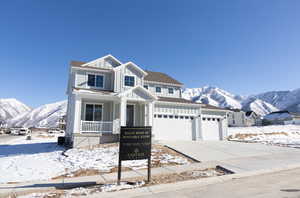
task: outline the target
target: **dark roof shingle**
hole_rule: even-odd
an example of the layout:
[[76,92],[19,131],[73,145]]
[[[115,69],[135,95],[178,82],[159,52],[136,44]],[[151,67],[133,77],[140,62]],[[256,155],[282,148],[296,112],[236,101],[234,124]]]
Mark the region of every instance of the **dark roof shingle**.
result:
[[222,108],[207,104],[202,104],[205,106],[201,107],[205,109],[209,109],[222,110],[229,110],[227,109]]
[[158,97],[158,101],[167,102],[183,103],[194,104],[199,104],[200,106],[200,103],[197,103],[190,100],[187,100],[183,98],[179,98],[165,97]]
[[180,86],[183,85],[183,84],[166,74],[165,73],[157,72],[146,70],[145,71],[149,74],[145,76],[144,80],[147,81],[158,82],[171,84],[180,85]]

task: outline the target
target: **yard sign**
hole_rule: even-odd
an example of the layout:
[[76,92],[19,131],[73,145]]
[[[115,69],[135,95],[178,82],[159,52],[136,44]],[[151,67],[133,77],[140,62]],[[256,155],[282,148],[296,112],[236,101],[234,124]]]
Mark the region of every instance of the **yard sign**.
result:
[[121,176],[121,165],[122,161],[131,160],[138,160],[147,159],[148,161],[148,182],[150,182],[151,172],[151,136],[152,138],[151,130],[151,126],[145,126],[141,127],[121,127],[120,137],[119,150],[119,154],[118,175],[118,184],[120,184]]

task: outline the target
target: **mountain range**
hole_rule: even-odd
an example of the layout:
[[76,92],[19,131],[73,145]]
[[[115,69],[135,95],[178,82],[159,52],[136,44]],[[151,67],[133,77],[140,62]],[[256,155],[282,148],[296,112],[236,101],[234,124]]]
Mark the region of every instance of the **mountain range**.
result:
[[[187,99],[195,102],[199,102],[225,108],[241,109],[245,111],[253,111],[262,116],[274,111],[283,110],[288,110],[294,112],[300,112],[300,89],[289,91],[272,91],[254,95],[246,96],[236,95],[217,87],[210,86],[206,86],[201,88],[187,88],[182,91],[182,96]],[[16,99],[0,99],[0,123],[4,122],[8,124],[8,126],[39,127],[56,127],[58,124],[58,119],[62,116],[66,114],[67,106],[67,100],[43,105],[34,109],[32,109]]]
[[241,109],[245,111],[253,111],[262,116],[274,111],[283,110],[288,110],[294,112],[300,112],[300,89],[289,91],[272,91],[259,94],[255,95],[246,96],[236,95],[228,92],[217,87],[210,86],[206,86],[201,88],[187,88],[183,90],[182,96],[187,99],[191,100],[195,102],[199,102],[216,106],[224,108]]

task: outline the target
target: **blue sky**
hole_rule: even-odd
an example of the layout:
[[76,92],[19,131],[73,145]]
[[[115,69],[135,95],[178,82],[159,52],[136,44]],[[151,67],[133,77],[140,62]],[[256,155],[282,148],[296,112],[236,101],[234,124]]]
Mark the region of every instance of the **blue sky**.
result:
[[250,0],[232,0],[228,1],[212,0],[179,1],[173,0],[140,0],[114,1],[86,0],[70,1],[50,0],[46,1],[34,0],[9,0],[1,2],[0,11],[0,57],[1,63],[0,98],[15,98],[32,107],[65,99],[69,60],[76,60],[88,61],[111,53],[122,61],[132,61],[143,68],[165,72],[182,82],[188,87],[199,87],[207,85],[216,86],[237,94],[253,94],[271,90],[285,90],[299,88],[300,80],[300,58],[299,54],[300,50],[300,0]]

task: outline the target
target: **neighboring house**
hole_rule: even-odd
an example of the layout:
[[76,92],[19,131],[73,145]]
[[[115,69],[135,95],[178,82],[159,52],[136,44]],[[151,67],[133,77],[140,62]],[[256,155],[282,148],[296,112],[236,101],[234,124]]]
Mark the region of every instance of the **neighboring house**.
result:
[[231,127],[244,127],[245,125],[245,112],[239,109],[227,109],[229,110],[227,115],[228,117],[228,126]]
[[58,128],[62,130],[66,130],[66,115],[62,116],[61,116],[58,121]]
[[262,121],[261,116],[260,116],[253,111],[247,111],[245,114],[245,126],[260,126],[262,125]]
[[[140,67],[132,62],[123,63],[111,55],[108,55],[101,58],[88,62],[72,61],[70,64],[69,78],[67,92],[68,96],[67,119],[66,142],[74,146],[87,142],[91,144],[114,142],[118,140],[118,135],[120,131],[120,126],[152,126],[152,131],[154,139],[168,140],[199,140],[212,139],[219,140],[226,136],[227,130],[227,121],[226,114],[224,109],[211,109],[206,112],[204,116],[212,115],[214,122],[209,125],[215,128],[208,131],[202,127],[210,128],[203,124],[201,110],[202,104],[192,102],[181,97],[181,88],[184,85],[168,75],[163,73],[144,70]],[[203,133],[211,133],[216,135],[207,136]]]
[[285,111],[281,111],[273,112],[264,116],[264,121],[269,123],[270,124],[278,125],[287,124],[300,124],[300,114],[298,113],[291,112],[284,110]]

